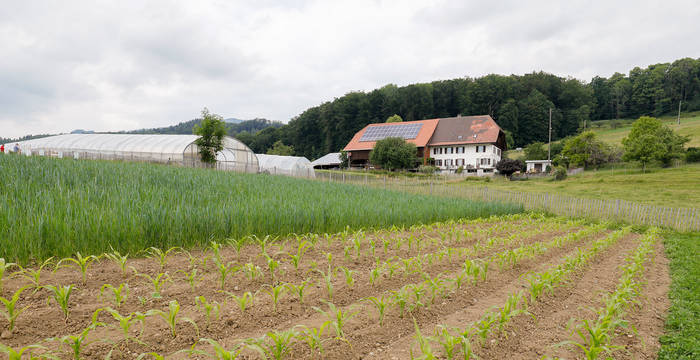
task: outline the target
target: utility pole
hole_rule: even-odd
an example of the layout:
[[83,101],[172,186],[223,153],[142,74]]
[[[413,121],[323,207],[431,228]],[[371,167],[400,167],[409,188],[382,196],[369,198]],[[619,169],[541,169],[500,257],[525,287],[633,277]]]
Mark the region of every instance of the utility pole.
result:
[[682,101],[680,99],[679,101],[679,106],[678,111],[677,124],[680,125],[680,119],[681,109],[681,105]]
[[552,123],[551,125],[552,117],[552,110],[553,109],[549,108],[549,132],[548,151],[548,161],[551,160],[551,137]]

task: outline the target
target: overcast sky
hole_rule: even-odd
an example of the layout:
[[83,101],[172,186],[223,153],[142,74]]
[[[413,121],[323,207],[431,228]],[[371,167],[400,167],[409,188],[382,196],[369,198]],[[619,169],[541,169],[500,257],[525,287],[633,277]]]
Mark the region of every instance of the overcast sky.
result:
[[29,134],[69,132],[77,128],[101,131],[124,130],[171,125],[197,117],[204,106],[222,116],[246,119],[260,117],[286,122],[306,109],[358,89],[368,91],[391,82],[398,85],[469,76],[476,77],[490,73],[521,74],[540,70],[589,81],[593,75],[608,76],[615,72],[628,72],[631,68],[688,57],[700,58],[700,2],[694,1],[488,1],[208,1],[38,1],[0,0],[0,137],[15,137]]

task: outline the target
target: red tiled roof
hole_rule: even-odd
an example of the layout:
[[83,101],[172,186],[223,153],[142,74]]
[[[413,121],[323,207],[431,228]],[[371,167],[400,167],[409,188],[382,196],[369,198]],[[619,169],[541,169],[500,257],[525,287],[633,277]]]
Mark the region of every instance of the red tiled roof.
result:
[[361,130],[356,133],[352,139],[343,150],[345,151],[372,150],[377,141],[366,141],[360,142],[360,140],[367,129],[371,127],[386,127],[414,123],[422,123],[421,129],[420,129],[416,138],[414,139],[407,139],[406,141],[414,144],[418,147],[425,147],[428,143],[433,135],[438,124],[438,119],[431,119],[427,120],[410,121],[395,123],[385,123],[369,124]]

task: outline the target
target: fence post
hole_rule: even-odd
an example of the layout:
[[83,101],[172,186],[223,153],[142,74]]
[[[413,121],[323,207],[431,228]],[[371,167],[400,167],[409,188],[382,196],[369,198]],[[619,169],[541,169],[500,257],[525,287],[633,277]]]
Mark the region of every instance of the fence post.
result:
[[385,174],[383,184],[384,186],[384,190],[386,190],[386,183],[387,177]]

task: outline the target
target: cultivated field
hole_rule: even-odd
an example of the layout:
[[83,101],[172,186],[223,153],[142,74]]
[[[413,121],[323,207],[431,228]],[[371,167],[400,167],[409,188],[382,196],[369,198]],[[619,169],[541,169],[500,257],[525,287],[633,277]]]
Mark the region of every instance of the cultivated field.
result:
[[49,259],[40,266],[22,267],[4,264],[2,297],[21,311],[13,322],[13,332],[8,331],[9,320],[3,323],[2,343],[18,351],[24,346],[35,355],[52,354],[60,358],[118,359],[151,358],[208,358],[336,359],[483,358],[604,358],[609,350],[615,358],[654,359],[667,305],[668,267],[656,229],[637,234],[631,229],[557,218],[520,214],[369,231],[347,230],[335,234],[311,233],[274,239],[254,236],[222,243],[213,241],[203,250],[149,249],[135,257],[112,252],[96,258]]
[[69,256],[79,252],[85,255],[101,253],[113,248],[121,252],[135,252],[153,246],[162,248],[204,246],[212,239],[239,238],[250,235],[282,235],[311,232],[320,233],[341,231],[348,227],[355,229],[381,228],[464,218],[473,218],[523,211],[520,205],[490,203],[416,195],[333,183],[324,183],[286,177],[213,171],[138,163],[95,161],[0,155],[0,168],[5,181],[0,181],[0,257],[25,264],[33,260]]

